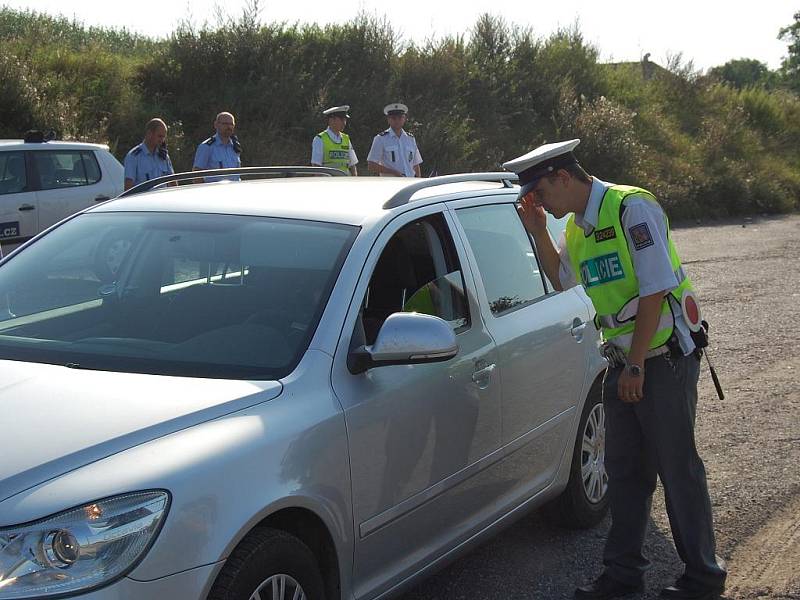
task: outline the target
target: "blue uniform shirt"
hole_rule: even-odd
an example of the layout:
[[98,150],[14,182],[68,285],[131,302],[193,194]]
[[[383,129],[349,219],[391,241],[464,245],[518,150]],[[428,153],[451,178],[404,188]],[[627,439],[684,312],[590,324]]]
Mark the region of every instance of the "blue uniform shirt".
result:
[[[241,166],[241,162],[240,153],[236,151],[232,138],[224,145],[216,134],[198,145],[194,161],[193,167],[204,170],[209,169],[236,168]],[[217,181],[224,179],[239,180],[239,176],[232,176],[230,177],[207,177],[206,182]]]
[[125,157],[124,162],[124,178],[133,180],[133,186],[158,177],[175,173],[170,159],[165,150],[160,154],[157,146],[152,153],[149,151],[146,144],[143,142],[130,150]]

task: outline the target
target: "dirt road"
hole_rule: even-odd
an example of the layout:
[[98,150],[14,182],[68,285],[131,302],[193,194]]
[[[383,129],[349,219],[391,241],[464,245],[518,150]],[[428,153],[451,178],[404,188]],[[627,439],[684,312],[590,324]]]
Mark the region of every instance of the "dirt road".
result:
[[[719,224],[676,228],[673,234],[686,267],[699,291],[706,317],[711,324],[711,354],[726,392],[725,401],[717,400],[706,366],[702,371],[697,427],[698,446],[708,473],[716,524],[718,553],[727,560],[730,573],[726,598],[733,600],[759,598],[800,600],[800,349],[800,215],[786,217],[740,220]],[[601,569],[601,553],[609,521],[590,531],[566,531],[551,525],[541,513],[531,515],[403,596],[402,600],[570,599],[576,585],[591,580]],[[652,521],[646,550],[653,563],[645,593],[631,598],[656,598],[661,588],[672,583],[683,569],[672,544],[660,490],[654,500]]]

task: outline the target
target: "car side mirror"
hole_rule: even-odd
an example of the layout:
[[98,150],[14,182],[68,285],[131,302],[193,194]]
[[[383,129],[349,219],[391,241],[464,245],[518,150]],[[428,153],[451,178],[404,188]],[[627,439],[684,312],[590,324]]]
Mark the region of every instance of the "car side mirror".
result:
[[452,327],[441,318],[425,314],[400,312],[390,315],[380,328],[374,344],[370,346],[361,346],[351,351],[348,356],[347,365],[351,373],[356,374],[364,372],[371,368],[382,366],[420,364],[445,361],[457,356],[458,346]]

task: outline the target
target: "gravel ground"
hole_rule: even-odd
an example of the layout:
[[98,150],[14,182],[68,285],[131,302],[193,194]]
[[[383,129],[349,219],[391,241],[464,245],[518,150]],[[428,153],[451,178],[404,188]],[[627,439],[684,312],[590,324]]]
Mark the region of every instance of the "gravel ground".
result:
[[[705,364],[701,376],[697,424],[697,444],[706,465],[715,515],[718,553],[729,562],[728,600],[760,598],[800,600],[800,353],[796,347],[800,338],[800,234],[800,215],[749,219],[675,229],[674,236],[685,265],[698,289],[705,315],[711,326],[711,354],[727,396],[719,402]],[[542,513],[533,513],[404,595],[400,600],[571,599],[575,586],[593,579],[600,571],[602,549],[609,524],[607,520],[594,530],[577,532],[560,529],[550,524]],[[673,546],[660,489],[654,501],[646,551],[653,562],[644,594],[630,597],[634,600],[654,598],[683,571]]]

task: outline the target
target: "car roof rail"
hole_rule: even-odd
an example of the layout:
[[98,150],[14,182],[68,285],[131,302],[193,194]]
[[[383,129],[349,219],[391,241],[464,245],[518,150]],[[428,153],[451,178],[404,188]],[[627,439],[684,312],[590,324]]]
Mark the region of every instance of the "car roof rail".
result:
[[269,166],[267,167],[245,167],[204,170],[177,173],[156,178],[143,182],[121,193],[118,198],[140,194],[165,185],[172,182],[176,182],[200,179],[198,178],[220,176],[225,177],[237,175],[252,176],[263,175],[275,177],[318,176],[347,176],[341,170],[327,167],[307,166]]
[[418,191],[429,188],[453,183],[482,181],[502,183],[505,187],[510,188],[514,183],[518,181],[518,174],[511,172],[488,172],[484,173],[458,174],[441,176],[422,179],[402,189],[396,193],[382,205],[384,209],[392,209],[409,203],[414,194]]

